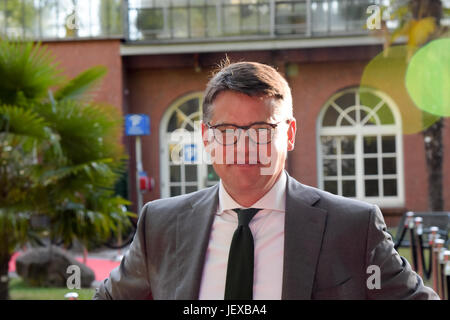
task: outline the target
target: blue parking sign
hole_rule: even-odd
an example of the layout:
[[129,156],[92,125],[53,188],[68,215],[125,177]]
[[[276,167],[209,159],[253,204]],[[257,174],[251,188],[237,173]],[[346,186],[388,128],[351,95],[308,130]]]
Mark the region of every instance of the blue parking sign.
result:
[[183,158],[185,163],[195,163],[197,160],[197,146],[194,144],[185,144],[183,147]]
[[150,119],[148,115],[142,114],[129,114],[125,116],[125,133],[127,136],[131,136],[150,135]]

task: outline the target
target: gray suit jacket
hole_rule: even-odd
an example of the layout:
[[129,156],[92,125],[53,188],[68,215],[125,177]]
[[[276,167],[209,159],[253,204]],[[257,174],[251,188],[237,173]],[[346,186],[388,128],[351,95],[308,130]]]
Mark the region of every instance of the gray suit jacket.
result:
[[[392,240],[386,229],[383,217],[378,207],[362,202],[336,196],[318,189],[306,186],[288,176],[287,183],[282,299],[438,299],[437,293],[423,285],[422,279],[413,271],[407,261],[394,250]],[[141,211],[135,238],[120,264],[98,288],[93,299],[145,299],[151,297],[155,299],[198,299],[203,266],[211,228],[217,208],[218,196],[218,185],[194,193],[148,202]],[[380,267],[379,288],[377,288],[376,274],[371,265]]]

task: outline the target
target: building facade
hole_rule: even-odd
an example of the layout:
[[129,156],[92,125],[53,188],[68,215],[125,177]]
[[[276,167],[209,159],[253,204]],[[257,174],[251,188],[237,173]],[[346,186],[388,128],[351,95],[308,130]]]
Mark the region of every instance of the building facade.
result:
[[[96,99],[117,106],[124,114],[139,113],[147,114],[151,120],[151,134],[142,138],[142,156],[144,170],[155,179],[155,189],[142,195],[145,201],[192,192],[215,184],[219,180],[211,165],[201,159],[202,147],[198,126],[202,111],[202,94],[208,80],[220,61],[226,57],[233,61],[256,61],[272,65],[284,75],[292,89],[294,113],[298,126],[295,149],[288,156],[286,167],[289,174],[301,182],[344,196],[363,200],[380,205],[388,225],[394,226],[405,211],[428,211],[427,176],[423,136],[419,130],[410,130],[416,112],[397,90],[392,90],[385,84],[397,76],[363,82],[371,64],[383,50],[383,40],[367,32],[368,6],[375,4],[382,5],[381,1],[346,1],[210,0],[134,1],[106,0],[71,2],[49,1],[45,7],[40,1],[23,1],[17,20],[11,19],[13,0],[4,0],[4,9],[0,8],[0,29],[3,34],[42,40],[49,47],[68,75],[73,76],[90,66],[105,65],[109,71],[97,93]],[[130,158],[127,178],[130,200],[136,203],[135,163],[134,138],[123,136]],[[450,211],[450,161],[444,161],[443,171],[445,209]],[[444,159],[450,159],[450,120],[446,118],[444,130]],[[174,155],[181,156],[184,161],[175,161]]]

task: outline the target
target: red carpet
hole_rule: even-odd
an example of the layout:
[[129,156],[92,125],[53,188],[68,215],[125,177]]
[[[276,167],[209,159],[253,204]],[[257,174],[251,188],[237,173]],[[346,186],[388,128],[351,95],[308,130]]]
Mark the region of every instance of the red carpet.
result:
[[[105,259],[96,259],[87,257],[86,265],[94,271],[95,275],[95,281],[101,281],[108,277],[111,270],[117,267],[120,263],[120,261],[113,261]],[[15,271],[15,261],[17,257],[22,253],[20,252],[16,252],[11,259],[9,263],[9,271],[11,272]],[[83,262],[83,257],[76,257],[77,261]]]

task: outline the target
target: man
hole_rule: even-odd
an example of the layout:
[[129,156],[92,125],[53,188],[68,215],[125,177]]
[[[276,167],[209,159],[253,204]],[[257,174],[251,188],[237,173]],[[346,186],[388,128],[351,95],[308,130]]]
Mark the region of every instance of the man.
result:
[[225,65],[209,82],[204,96],[202,132],[205,146],[211,156],[214,168],[220,179],[220,184],[194,193],[147,203],[142,210],[135,239],[120,264],[100,286],[94,298],[101,299],[144,299],[150,296],[157,299],[436,299],[437,295],[423,284],[422,280],[411,268],[407,261],[399,256],[388,233],[381,212],[377,206],[341,197],[303,185],[288,175],[284,168],[287,152],[294,148],[297,123],[293,117],[291,92],[286,81],[275,69],[259,63],[242,62]]

